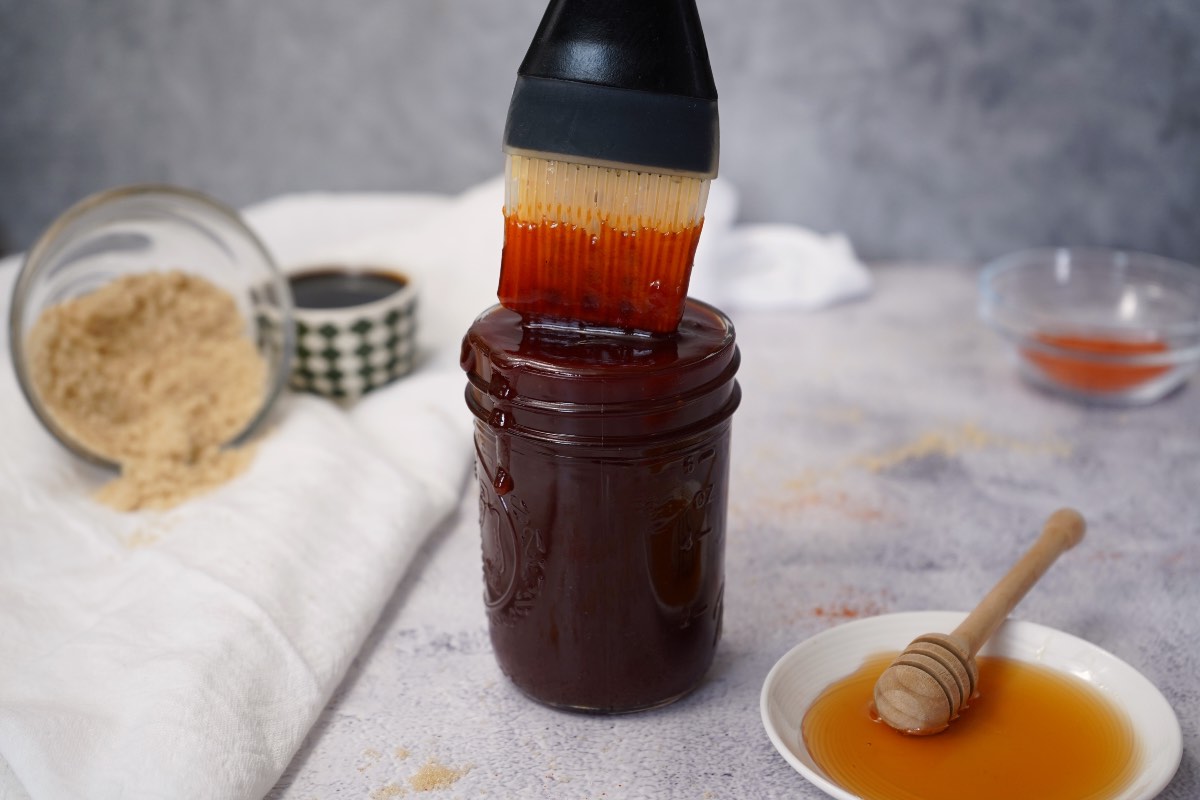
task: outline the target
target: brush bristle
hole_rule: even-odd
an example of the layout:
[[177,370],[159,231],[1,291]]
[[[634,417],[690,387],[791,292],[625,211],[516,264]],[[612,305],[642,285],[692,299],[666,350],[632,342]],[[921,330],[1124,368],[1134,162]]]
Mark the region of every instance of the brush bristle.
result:
[[665,174],[622,168],[510,154],[506,158],[505,214],[529,222],[547,221],[579,226],[596,233],[603,222],[618,231],[635,231],[645,228],[667,232],[678,232],[701,222],[708,196],[709,180],[685,175]]
[[709,180],[692,176],[646,172],[635,169],[509,154],[506,159],[505,238],[499,293],[501,304],[524,315],[654,333],[673,332],[681,317],[708,192]]

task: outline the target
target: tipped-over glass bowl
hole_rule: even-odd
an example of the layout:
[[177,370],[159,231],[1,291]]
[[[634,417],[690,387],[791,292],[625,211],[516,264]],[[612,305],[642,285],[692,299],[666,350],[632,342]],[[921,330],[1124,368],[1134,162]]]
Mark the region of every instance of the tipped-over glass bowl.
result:
[[268,365],[261,406],[239,434],[228,444],[236,444],[255,434],[286,382],[293,348],[292,299],[288,283],[271,256],[237,212],[195,191],[163,185],[138,185],[108,190],[84,199],[58,217],[27,253],[14,289],[10,308],[9,339],[12,359],[21,389],[39,420],[67,448],[87,460],[103,466],[116,467],[106,456],[93,452],[65,432],[42,403],[32,379],[24,341],[32,327],[45,309],[91,292],[117,278],[129,274],[180,270],[201,276],[231,294],[246,324],[246,331]]
[[1184,384],[1200,364],[1200,268],[1152,255],[1115,250],[1059,248],[1023,251],[1002,257],[984,267],[980,279],[980,317],[1014,345],[1020,372],[1031,383],[1072,399],[1091,404],[1128,406],[1154,402]]

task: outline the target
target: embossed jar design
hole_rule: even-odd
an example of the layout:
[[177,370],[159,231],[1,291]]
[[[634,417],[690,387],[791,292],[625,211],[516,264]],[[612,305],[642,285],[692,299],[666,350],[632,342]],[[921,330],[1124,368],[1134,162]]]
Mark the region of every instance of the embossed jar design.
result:
[[462,365],[468,376],[467,403],[474,415],[485,593],[492,643],[501,668],[525,694],[553,706],[603,712],[631,711],[670,703],[696,686],[711,663],[721,629],[724,547],[731,417],[741,398],[735,375],[740,360],[731,323],[719,310],[690,300],[676,334],[650,337],[582,329],[524,326],[520,315],[497,306],[478,317],[463,341]]

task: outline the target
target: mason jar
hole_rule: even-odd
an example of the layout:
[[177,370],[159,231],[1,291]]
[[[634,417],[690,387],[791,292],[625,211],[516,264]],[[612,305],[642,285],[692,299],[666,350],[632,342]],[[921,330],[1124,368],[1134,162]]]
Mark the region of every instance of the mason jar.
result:
[[527,695],[550,706],[597,712],[626,712],[669,704],[697,686],[711,663],[721,634],[731,418],[741,399],[735,376],[740,358],[731,321],[717,309],[690,299],[676,333],[665,335],[636,335],[580,327],[525,324],[520,315],[497,305],[478,317],[463,340],[462,365],[468,377],[466,401],[474,417],[485,598],[492,645],[501,670]]

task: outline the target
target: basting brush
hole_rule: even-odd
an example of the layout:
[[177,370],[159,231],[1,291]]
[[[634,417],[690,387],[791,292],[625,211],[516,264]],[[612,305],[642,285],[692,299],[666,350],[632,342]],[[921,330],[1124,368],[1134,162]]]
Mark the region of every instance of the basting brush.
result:
[[502,305],[522,314],[526,319],[658,334],[674,332],[681,318],[711,179],[716,176],[718,155],[717,97],[695,0],[552,0],[520,67],[505,130],[505,238],[498,295]]

